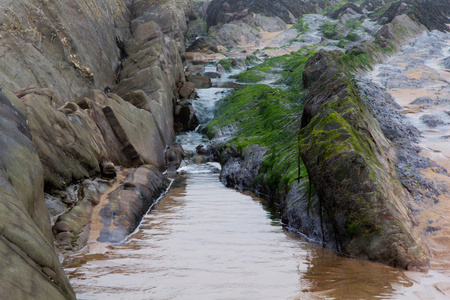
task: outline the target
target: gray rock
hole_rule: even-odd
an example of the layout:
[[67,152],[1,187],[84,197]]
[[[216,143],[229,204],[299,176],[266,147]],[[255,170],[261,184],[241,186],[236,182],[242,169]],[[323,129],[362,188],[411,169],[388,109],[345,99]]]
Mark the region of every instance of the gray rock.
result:
[[182,161],[186,156],[186,154],[183,149],[181,145],[182,144],[176,143],[167,147],[165,154],[166,166],[167,174],[171,177],[175,177],[176,175],[176,170],[179,168]]
[[446,69],[450,69],[450,57],[446,57],[448,58],[445,58],[443,64],[444,62],[444,66]]
[[444,122],[440,117],[433,115],[425,114],[427,115],[423,115],[419,118],[429,127],[434,128],[445,123]]

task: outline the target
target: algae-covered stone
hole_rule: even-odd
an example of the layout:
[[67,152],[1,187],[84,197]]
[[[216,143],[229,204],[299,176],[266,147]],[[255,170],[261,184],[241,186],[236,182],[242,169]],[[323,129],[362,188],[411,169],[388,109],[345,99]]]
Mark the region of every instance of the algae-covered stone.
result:
[[[344,75],[331,70],[332,74],[327,74],[328,70],[324,68],[324,73],[311,88],[302,116],[302,128],[300,132],[300,153],[308,171],[309,178],[315,186],[325,222],[332,225],[337,249],[347,255],[364,258],[385,263],[396,267],[408,269],[427,269],[429,262],[428,250],[413,226],[410,213],[406,206],[407,194],[399,182],[392,163],[395,153],[380,129],[380,125],[364,106],[351,81]],[[323,53],[318,55],[325,55],[324,59],[331,59]],[[311,63],[316,61],[318,57],[311,59]]]

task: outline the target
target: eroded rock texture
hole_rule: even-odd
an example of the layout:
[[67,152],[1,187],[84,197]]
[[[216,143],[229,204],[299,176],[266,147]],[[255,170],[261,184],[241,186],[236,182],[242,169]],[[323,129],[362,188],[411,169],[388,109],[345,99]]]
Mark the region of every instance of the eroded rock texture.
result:
[[[7,97],[1,94],[0,122],[1,130],[0,167],[2,217],[1,228],[2,240],[0,297],[7,299],[66,299],[75,298],[54,251],[49,216],[44,201],[44,190],[54,218],[60,213],[52,230],[64,249],[80,249],[85,242],[93,209],[100,199],[96,185],[87,183],[86,179],[95,175],[105,174],[104,166],[108,166],[110,175],[117,173],[113,166],[138,167],[146,163],[156,176],[149,177],[149,188],[158,193],[167,188],[167,183],[159,177],[165,166],[165,149],[174,139],[173,116],[174,104],[178,96],[177,86],[184,83],[184,43],[188,20],[192,13],[193,3],[188,0],[144,1],[119,0],[51,1],[26,0],[22,1],[3,1],[0,5],[2,13],[0,17],[0,84]],[[143,187],[134,201],[143,209],[127,209],[128,228],[134,227],[148,208]],[[80,197],[68,197],[64,191],[69,185],[81,182]]]
[[[300,154],[307,168],[309,177],[316,189],[323,219],[331,226],[337,249],[350,256],[363,257],[397,267],[409,269],[427,269],[429,262],[429,254],[426,247],[413,227],[410,211],[406,207],[407,194],[400,183],[392,162],[396,159],[392,147],[383,134],[378,122],[367,109],[360,98],[353,83],[344,75],[333,68],[337,63],[333,58],[332,54],[320,51],[310,59],[304,70],[304,77],[309,78],[308,85],[311,89],[302,115],[302,128],[300,134]],[[323,74],[316,80],[311,80],[309,73],[319,73]]]
[[0,91],[0,223],[0,294],[3,299],[75,299],[75,296],[54,252],[53,239],[50,228],[50,219],[44,202],[43,187],[43,167],[31,140],[31,132],[26,122],[26,118],[18,109],[14,107],[6,96]]
[[328,5],[330,1],[300,1],[284,0],[273,2],[275,1],[259,0],[254,1],[246,0],[213,0],[207,9],[207,20],[208,26],[213,26],[219,24],[224,24],[247,17],[252,13],[260,14],[271,17],[278,17],[284,21],[284,22],[291,23],[295,22],[300,15],[307,13],[313,13],[318,11]]

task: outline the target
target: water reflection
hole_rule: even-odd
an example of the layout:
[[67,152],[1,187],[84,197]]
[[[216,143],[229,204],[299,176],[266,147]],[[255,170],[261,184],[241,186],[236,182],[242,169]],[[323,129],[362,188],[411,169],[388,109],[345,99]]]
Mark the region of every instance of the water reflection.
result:
[[380,264],[337,256],[334,251],[306,242],[297,235],[286,231],[263,207],[258,198],[225,188],[219,181],[212,165],[205,164],[185,168],[185,173],[176,180],[169,192],[145,219],[140,228],[127,242],[119,245],[109,245],[101,252],[93,251],[75,256],[65,267],[79,299],[320,299],[403,299],[418,299],[410,288],[417,285],[403,272]]
[[395,295],[404,287],[410,287],[414,284],[402,271],[388,267],[384,265],[356,259],[350,259],[331,254],[329,249],[311,249],[311,253],[307,256],[305,264],[308,265],[302,277],[302,281],[306,283],[306,288],[302,289],[304,293],[324,296],[334,299],[396,299]]

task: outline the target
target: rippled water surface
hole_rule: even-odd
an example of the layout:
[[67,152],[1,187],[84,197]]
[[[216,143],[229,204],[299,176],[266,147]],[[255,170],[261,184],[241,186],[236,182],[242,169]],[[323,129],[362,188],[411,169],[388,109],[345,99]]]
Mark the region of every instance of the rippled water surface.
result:
[[144,220],[140,228],[126,243],[119,245],[109,245],[102,251],[96,251],[78,255],[66,270],[77,293],[79,299],[313,299],[324,295],[338,299],[379,299],[402,298],[396,296],[407,295],[404,290],[415,285],[402,271],[369,262],[339,257],[332,251],[307,242],[296,235],[285,231],[277,219],[264,209],[259,199],[224,187],[219,181],[217,170],[213,164],[187,166],[167,194]]

